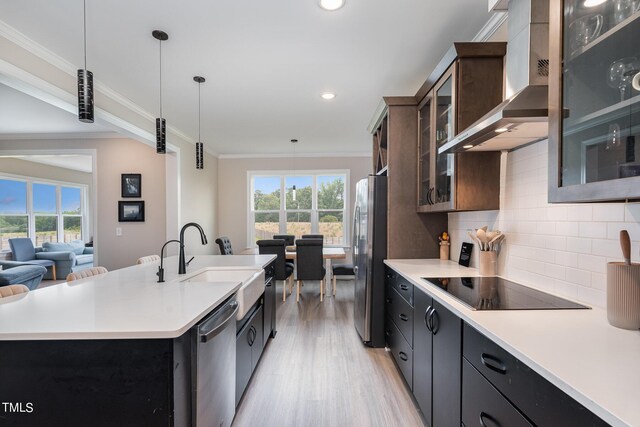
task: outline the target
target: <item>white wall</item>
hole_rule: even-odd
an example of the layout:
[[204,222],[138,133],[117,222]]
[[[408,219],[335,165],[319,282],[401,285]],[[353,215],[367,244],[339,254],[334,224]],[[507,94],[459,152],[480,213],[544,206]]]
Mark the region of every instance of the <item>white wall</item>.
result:
[[[181,153],[177,179],[179,186],[180,200],[166,200],[166,188],[165,157],[156,153],[153,147],[127,138],[117,139],[28,140],[10,141],[0,141],[0,150],[45,150],[70,149],[95,149],[97,153],[97,186],[95,190],[97,195],[97,218],[94,235],[98,262],[110,270],[133,265],[140,256],[159,253],[161,246],[167,239],[167,202],[179,205],[178,214],[182,223],[193,221],[200,223],[209,237],[216,236],[216,211],[217,159],[205,154],[205,170],[195,171],[195,146],[187,143],[178,144]],[[121,173],[142,173],[142,198],[129,200],[145,200],[145,223],[118,223],[117,201],[121,199],[120,177]],[[186,234],[187,253],[214,253],[213,239],[208,246],[201,246],[198,233],[191,230]],[[122,228],[122,236],[116,236],[116,227]],[[177,231],[170,238],[178,238]]]
[[[219,181],[218,192],[219,216],[218,233],[229,237],[235,252],[239,252],[247,246],[247,215],[248,209],[247,202],[248,198],[247,171],[281,171],[285,173],[290,173],[293,165],[291,157],[282,157],[278,158],[222,158],[218,160],[218,177]],[[357,181],[371,173],[372,165],[371,156],[363,157],[296,157],[295,165],[296,173],[306,170],[317,170],[338,169],[350,171],[349,184],[349,198],[346,215],[349,227],[351,227],[352,210],[355,197],[355,188]]]
[[[491,229],[501,229],[506,235],[506,240],[499,255],[499,275],[556,294],[597,306],[604,307],[606,303],[606,262],[621,261],[622,257],[619,242],[619,230],[628,229],[632,242],[632,259],[640,262],[640,203],[578,204],[547,204],[548,143],[543,141],[507,154],[503,154],[502,167],[500,211],[449,213],[449,229],[452,241],[451,258],[457,261],[462,241],[471,241],[466,231],[486,225]],[[474,247],[471,266],[477,266],[478,248]]]

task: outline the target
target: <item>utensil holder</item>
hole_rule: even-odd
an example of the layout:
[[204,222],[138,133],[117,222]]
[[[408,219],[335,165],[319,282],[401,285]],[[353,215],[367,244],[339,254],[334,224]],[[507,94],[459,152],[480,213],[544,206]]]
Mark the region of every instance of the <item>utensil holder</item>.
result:
[[610,324],[619,328],[635,330],[640,329],[640,264],[635,264],[627,265],[621,262],[612,262],[607,264],[607,317]]
[[450,243],[448,242],[441,242],[440,245],[440,260],[449,260],[450,256]]
[[480,276],[495,276],[497,273],[497,252],[493,251],[479,251],[479,272]]

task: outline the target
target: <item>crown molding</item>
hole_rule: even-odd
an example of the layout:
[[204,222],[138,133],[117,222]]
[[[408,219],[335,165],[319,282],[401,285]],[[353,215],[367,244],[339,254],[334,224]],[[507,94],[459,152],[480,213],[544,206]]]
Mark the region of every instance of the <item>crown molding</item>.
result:
[[[250,159],[257,158],[261,159],[268,158],[285,158],[290,159],[294,156],[290,153],[286,154],[278,153],[255,153],[251,154],[219,154],[216,156],[220,159]],[[372,153],[356,152],[346,153],[296,153],[295,158],[314,158],[325,157],[329,158],[334,157],[371,157]]]
[[46,132],[48,133],[40,133],[0,134],[0,140],[10,141],[11,140],[64,140],[75,139],[73,140],[82,139],[122,139],[124,135],[113,132],[87,133],[83,132],[73,133],[66,132],[54,133]]
[[483,42],[489,40],[492,35],[497,31],[508,18],[508,12],[504,11],[497,11],[493,13],[489,19],[472,40],[474,42]]

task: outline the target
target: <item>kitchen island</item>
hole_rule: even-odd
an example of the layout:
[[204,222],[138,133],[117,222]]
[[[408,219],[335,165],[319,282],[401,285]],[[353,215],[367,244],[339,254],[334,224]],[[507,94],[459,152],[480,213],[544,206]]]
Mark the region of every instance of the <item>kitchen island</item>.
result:
[[[549,382],[610,425],[617,426],[640,426],[640,412],[636,406],[640,398],[640,365],[637,360],[640,353],[640,332],[619,329],[608,324],[605,310],[597,307],[587,310],[515,310],[489,311],[473,310],[443,290],[425,281],[422,277],[477,277],[477,269],[462,267],[451,261],[429,260],[386,260],[385,264],[401,275],[417,289],[429,295],[437,302],[463,321],[466,330],[471,327],[523,363]],[[414,359],[414,368],[419,361]]]
[[53,286],[4,299],[0,304],[0,400],[9,404],[0,408],[0,425],[40,425],[190,425],[192,417],[191,397],[194,327],[219,306],[230,300],[243,284],[242,280],[216,280],[216,270],[246,270],[248,278],[271,263],[276,256],[271,255],[239,256],[196,256],[184,275],[178,275],[178,258],[170,257],[165,260],[165,283],[157,283],[157,263],[137,265],[98,276]]

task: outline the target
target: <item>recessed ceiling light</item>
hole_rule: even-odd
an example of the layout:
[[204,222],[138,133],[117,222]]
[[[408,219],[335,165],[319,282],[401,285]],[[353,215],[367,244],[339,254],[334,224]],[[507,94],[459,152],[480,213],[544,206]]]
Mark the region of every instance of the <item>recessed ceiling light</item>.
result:
[[326,100],[331,100],[335,98],[337,96],[333,93],[329,92],[326,92],[321,94],[321,97]]
[[499,128],[494,131],[497,133],[503,133],[508,131],[508,128],[504,127],[500,128]]
[[602,4],[608,0],[585,0],[584,2],[584,6],[587,7],[594,7]]
[[339,9],[344,6],[345,0],[320,0],[319,3],[320,7],[328,11],[334,11]]
[[473,148],[473,145],[469,144],[463,146],[464,149],[468,149]]

